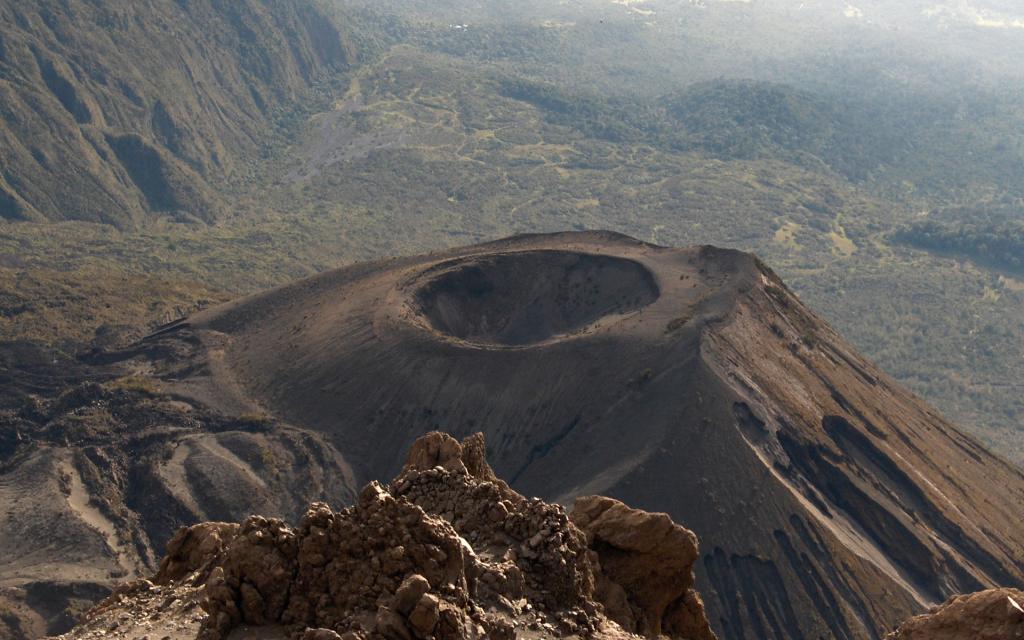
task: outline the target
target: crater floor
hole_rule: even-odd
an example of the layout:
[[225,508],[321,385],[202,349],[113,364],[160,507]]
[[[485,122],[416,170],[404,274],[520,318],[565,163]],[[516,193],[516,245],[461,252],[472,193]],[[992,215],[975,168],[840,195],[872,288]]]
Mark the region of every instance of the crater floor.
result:
[[624,314],[646,306],[658,298],[659,292],[652,274],[638,262],[617,257],[565,251],[527,251],[464,258],[441,264],[427,271],[415,293],[415,307],[438,332],[473,343],[515,346],[533,344],[581,331],[603,317]]

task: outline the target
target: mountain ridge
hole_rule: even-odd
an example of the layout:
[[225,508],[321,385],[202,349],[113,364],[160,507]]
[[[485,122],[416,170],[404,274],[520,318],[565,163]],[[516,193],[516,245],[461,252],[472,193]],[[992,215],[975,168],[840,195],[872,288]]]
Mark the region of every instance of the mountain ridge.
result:
[[243,173],[247,159],[258,155],[286,110],[300,109],[312,98],[316,83],[338,75],[353,55],[342,33],[314,4],[293,0],[278,4],[254,0],[225,4],[201,0],[184,3],[162,0],[124,4],[44,1],[30,5],[9,0],[0,4],[0,80],[0,103],[6,115],[0,123],[0,140],[7,151],[0,163],[0,217],[9,220],[86,220],[131,228],[152,214],[211,222],[223,212],[225,195],[213,186]]

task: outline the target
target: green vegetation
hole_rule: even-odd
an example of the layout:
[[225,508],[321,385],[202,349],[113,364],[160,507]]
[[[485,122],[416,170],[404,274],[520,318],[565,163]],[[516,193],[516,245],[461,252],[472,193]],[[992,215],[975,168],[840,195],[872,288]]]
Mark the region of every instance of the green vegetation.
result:
[[273,448],[266,446],[262,446],[260,449],[260,461],[263,466],[272,477],[279,477],[281,474],[281,463]]
[[[271,425],[273,421],[271,417],[265,413],[261,412],[243,413],[234,419],[234,423],[244,429],[257,430],[261,430],[265,429]],[[265,459],[267,456],[261,456]]]
[[153,396],[158,395],[161,391],[159,383],[155,380],[142,376],[127,376],[115,380],[109,383],[110,387],[119,390],[137,392]]
[[690,320],[693,316],[686,314],[672,319],[666,326],[665,332],[670,334],[674,333],[684,327]]
[[986,208],[962,207],[940,212],[923,220],[909,223],[898,228],[892,236],[895,241],[941,254],[963,257],[984,265],[1016,274],[1024,273],[1024,206]]

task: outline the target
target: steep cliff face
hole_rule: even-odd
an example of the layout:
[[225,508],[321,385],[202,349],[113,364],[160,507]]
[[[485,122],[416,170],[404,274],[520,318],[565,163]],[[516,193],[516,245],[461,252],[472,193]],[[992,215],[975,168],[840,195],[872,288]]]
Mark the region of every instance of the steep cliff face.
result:
[[287,422],[320,433],[353,463],[359,482],[398,471],[392,451],[403,449],[427,429],[443,428],[461,436],[479,430],[487,434],[495,469],[521,492],[567,503],[580,495],[603,494],[686,523],[703,541],[696,579],[716,631],[724,638],[877,638],[906,618],[957,593],[1024,580],[1024,536],[1018,522],[1024,507],[1024,476],[971,440],[853,351],[751,255],[705,247],[668,250],[609,233],[529,236],[426,256],[364,264],[332,272],[199,314],[152,341],[198,340],[208,352],[183,376],[180,366],[166,368],[172,389],[229,403],[255,402]]
[[213,220],[222,204],[210,184],[233,174],[254,158],[280,116],[306,99],[315,82],[343,70],[351,54],[339,29],[312,3],[301,0],[217,2],[213,0],[57,1],[25,2],[6,0],[0,3],[0,144],[5,150],[0,162],[0,219],[95,220],[127,227],[152,213]]

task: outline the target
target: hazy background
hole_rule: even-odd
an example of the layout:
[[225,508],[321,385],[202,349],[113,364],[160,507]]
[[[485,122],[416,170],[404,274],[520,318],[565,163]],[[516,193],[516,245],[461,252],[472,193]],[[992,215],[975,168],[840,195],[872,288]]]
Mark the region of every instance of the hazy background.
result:
[[[1,0],[0,16],[0,337],[56,358],[104,341],[125,340],[198,307],[356,260],[468,243],[528,231],[610,228],[661,244],[714,243],[758,252],[811,305],[880,365],[1007,457],[1024,463],[1024,83],[1024,10],[1009,2],[618,0],[614,1],[304,0],[216,2]],[[5,375],[17,378],[25,360],[8,357]]]

